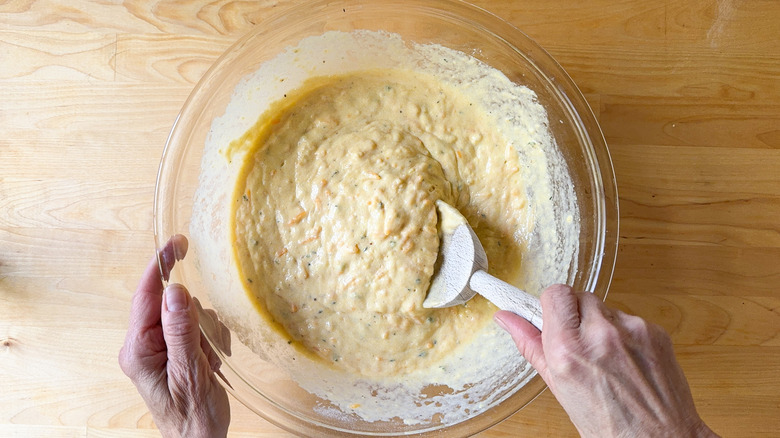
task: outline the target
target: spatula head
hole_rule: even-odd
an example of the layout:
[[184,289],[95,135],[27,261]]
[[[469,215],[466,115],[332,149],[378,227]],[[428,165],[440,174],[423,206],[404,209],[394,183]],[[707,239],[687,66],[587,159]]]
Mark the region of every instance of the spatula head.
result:
[[448,307],[462,304],[471,299],[476,293],[469,287],[469,280],[473,272],[477,270],[487,270],[487,259],[483,248],[478,238],[468,223],[458,210],[442,201],[437,201],[437,205],[440,215],[440,243],[437,262],[438,268],[434,274],[432,282],[423,306],[429,308],[435,308]]

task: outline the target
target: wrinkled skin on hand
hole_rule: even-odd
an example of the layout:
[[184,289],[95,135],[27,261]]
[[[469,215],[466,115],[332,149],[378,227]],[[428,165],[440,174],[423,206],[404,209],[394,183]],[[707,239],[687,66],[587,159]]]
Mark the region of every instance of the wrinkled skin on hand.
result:
[[674,355],[670,337],[662,328],[637,317],[607,307],[593,294],[575,291],[565,285],[555,285],[545,290],[541,297],[544,331],[540,332],[525,320],[510,312],[500,311],[495,314],[496,321],[511,334],[519,350],[537,371],[570,417],[582,437],[711,437],[716,436],[703,422],[696,411],[688,383]]
[[[150,411],[157,426],[164,437],[218,438],[226,436],[230,418],[228,397],[223,387],[218,383],[216,375],[221,364],[218,358],[199,330],[198,304],[181,285],[171,284],[164,291],[156,257],[147,266],[133,298],[128,332],[119,356],[120,367],[135,385]],[[184,258],[188,243],[183,236],[178,235],[173,237],[159,254],[166,279],[176,260]]]

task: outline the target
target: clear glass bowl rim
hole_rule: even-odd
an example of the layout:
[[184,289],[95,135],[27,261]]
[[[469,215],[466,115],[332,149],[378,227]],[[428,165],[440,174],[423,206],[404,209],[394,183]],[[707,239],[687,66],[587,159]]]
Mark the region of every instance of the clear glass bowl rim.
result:
[[[189,118],[202,101],[209,99],[207,87],[237,55],[241,48],[261,31],[271,29],[278,23],[288,21],[291,14],[305,14],[309,10],[326,7],[352,12],[361,8],[370,8],[380,4],[382,8],[397,6],[420,13],[444,16],[476,28],[512,47],[547,78],[556,78],[550,84],[557,97],[579,121],[577,128],[591,141],[589,150],[585,151],[592,165],[592,176],[600,193],[594,193],[601,201],[597,207],[599,226],[596,247],[601,249],[600,258],[590,273],[584,289],[606,299],[616,260],[619,221],[617,187],[611,158],[603,134],[593,113],[581,92],[567,73],[549,53],[524,33],[500,17],[481,8],[459,0],[420,0],[413,2],[394,0],[379,2],[359,2],[317,0],[303,2],[271,12],[218,58],[193,89],[173,124],[161,157],[155,189],[153,221],[156,248],[161,249],[172,234],[169,230],[167,212],[161,203],[167,180],[175,181],[179,169],[175,148],[179,138],[188,136],[182,132],[182,120]],[[226,389],[244,404],[267,420],[283,428],[295,433],[334,432],[353,437],[359,433],[347,430],[337,430],[327,426],[290,424],[298,417],[277,406],[264,409],[253,406],[231,387],[225,384]],[[533,401],[546,387],[537,375],[535,385],[539,388],[535,397],[503,415],[480,422],[469,428],[468,424],[481,416],[474,417],[461,423],[441,429],[413,433],[414,436],[436,435],[445,430],[456,433],[459,428],[471,434],[484,430],[501,421]],[[377,436],[396,436],[382,433]],[[519,46],[525,49],[522,53]]]

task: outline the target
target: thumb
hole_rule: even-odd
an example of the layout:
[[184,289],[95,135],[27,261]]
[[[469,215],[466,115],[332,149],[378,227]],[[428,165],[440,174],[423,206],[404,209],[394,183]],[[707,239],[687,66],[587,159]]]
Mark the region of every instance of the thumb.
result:
[[168,360],[170,365],[187,367],[194,364],[202,353],[200,349],[200,332],[197,311],[192,299],[185,287],[179,284],[171,284],[165,289],[161,316],[161,320],[164,338],[166,343]]
[[548,381],[547,366],[542,343],[541,332],[529,322],[523,318],[509,311],[499,310],[494,315],[494,319],[496,323],[510,334],[520,352],[546,382]]

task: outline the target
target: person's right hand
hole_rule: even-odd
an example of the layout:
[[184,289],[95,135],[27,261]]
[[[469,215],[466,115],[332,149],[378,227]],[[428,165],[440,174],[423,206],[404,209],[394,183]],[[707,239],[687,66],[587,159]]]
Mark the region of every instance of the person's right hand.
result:
[[697,413],[687,381],[674,355],[670,338],[662,328],[637,317],[606,307],[594,294],[575,291],[563,284],[546,288],[541,297],[544,329],[541,333],[527,321],[511,312],[500,311],[495,314],[496,321],[511,334],[520,352],[538,372],[567,413],[582,437],[706,437],[717,436],[706,426]]

